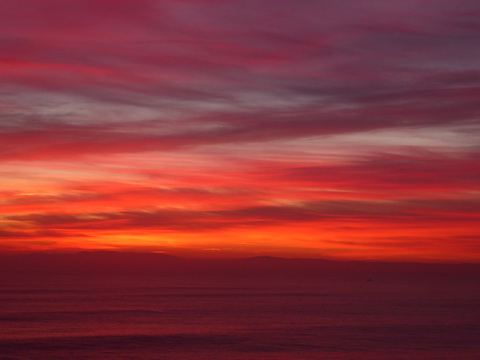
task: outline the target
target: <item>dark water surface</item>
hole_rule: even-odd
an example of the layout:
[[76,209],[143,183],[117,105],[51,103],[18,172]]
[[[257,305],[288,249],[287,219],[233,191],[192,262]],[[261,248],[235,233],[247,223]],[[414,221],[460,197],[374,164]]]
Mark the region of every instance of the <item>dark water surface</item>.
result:
[[155,279],[116,277],[90,279],[78,277],[51,277],[47,279],[3,279],[0,285],[0,359],[137,359],[353,359],[467,360],[480,358],[480,291],[473,280],[411,278],[372,280],[347,278],[270,280],[266,277],[259,279],[187,279],[159,278]]

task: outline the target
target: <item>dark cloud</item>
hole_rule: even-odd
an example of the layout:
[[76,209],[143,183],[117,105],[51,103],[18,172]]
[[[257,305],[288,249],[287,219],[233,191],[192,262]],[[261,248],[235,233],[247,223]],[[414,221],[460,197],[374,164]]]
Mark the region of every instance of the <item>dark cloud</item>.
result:
[[[269,226],[329,224],[345,234],[361,230],[361,224],[394,224],[397,228],[462,224],[455,236],[470,236],[473,221],[478,217],[479,158],[475,140],[479,133],[480,94],[479,3],[473,0],[336,1],[238,0],[21,0],[4,0],[0,14],[0,122],[1,202],[8,227],[0,234],[1,238],[60,238],[75,233],[146,231],[208,233],[217,230],[254,229],[259,232]],[[395,242],[389,234],[391,248],[409,246],[401,240]]]
[[[448,1],[441,5],[428,2],[410,3],[406,6],[366,1],[360,6],[351,3],[338,5],[329,2],[305,1],[302,5],[285,2],[258,1],[252,2],[187,2],[165,1],[117,2],[113,5],[106,1],[71,1],[67,6],[61,1],[28,1],[19,5],[9,1],[2,16],[4,38],[0,40],[8,70],[1,75],[5,83],[34,87],[41,90],[74,94],[104,102],[131,102],[156,108],[155,101],[167,99],[186,104],[192,101],[210,102],[216,99],[234,108],[245,104],[238,104],[238,95],[308,97],[313,104],[327,99],[339,105],[349,104],[348,98],[360,99],[367,94],[379,96],[402,92],[412,94],[423,91],[431,82],[424,82],[429,77],[449,76],[475,70],[479,54],[474,45],[478,33],[472,25],[472,16],[479,7],[473,3]],[[436,81],[435,88],[444,88],[449,84]],[[180,106],[165,103],[160,106]]]
[[434,191],[454,189],[458,191],[476,190],[480,181],[479,153],[464,154],[455,156],[443,156],[436,154],[417,150],[416,154],[384,154],[371,157],[366,157],[351,162],[334,165],[329,164],[318,166],[300,167],[275,170],[269,175],[280,181],[284,181],[298,184],[305,183],[327,186],[337,187],[341,189],[387,191],[398,191],[402,193],[416,191]]
[[7,219],[37,227],[56,229],[95,230],[142,229],[154,229],[192,232],[240,227],[261,227],[267,225],[276,225],[300,222],[354,221],[415,224],[443,222],[474,221],[480,217],[480,201],[468,199],[461,200],[429,199],[408,199],[393,201],[363,201],[343,200],[321,201],[307,201],[295,206],[259,206],[217,211],[204,211],[169,209],[142,211],[130,211],[106,213],[76,214],[36,214],[7,216]]
[[[69,237],[73,235],[67,233],[51,230],[36,230],[32,231],[26,230],[0,230],[0,238],[7,239],[42,238],[50,239],[51,238],[58,238]],[[74,235],[77,236],[84,236],[79,234]],[[48,243],[52,244],[55,242],[50,242]]]
[[110,198],[112,197],[105,194],[92,193],[88,194],[73,193],[71,194],[40,195],[17,196],[12,194],[9,199],[1,204],[5,206],[14,205],[26,205],[45,204],[66,203],[77,202],[112,199]]
[[[184,129],[174,130],[169,134],[156,133],[161,125],[160,121],[151,129],[152,121],[145,126],[141,123],[137,124],[137,131],[122,131],[122,124],[106,126],[71,125],[51,123],[35,129],[15,129],[0,134],[2,158],[10,159],[60,158],[90,154],[124,153],[148,151],[163,151],[187,148],[205,145],[258,142],[316,136],[356,133],[381,129],[456,124],[460,125],[473,124],[469,120],[476,110],[466,107],[458,111],[440,108],[435,110],[417,109],[403,109],[399,106],[385,109],[350,110],[330,112],[312,108],[307,108],[292,110],[213,114],[199,118],[194,123],[186,124]],[[197,126],[193,129],[188,129],[193,125]]]

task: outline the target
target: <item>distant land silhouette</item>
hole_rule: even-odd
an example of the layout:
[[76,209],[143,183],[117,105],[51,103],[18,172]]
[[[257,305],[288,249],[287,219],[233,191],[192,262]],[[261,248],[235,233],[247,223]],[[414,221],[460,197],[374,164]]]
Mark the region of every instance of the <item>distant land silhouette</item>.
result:
[[416,263],[357,261],[343,261],[319,259],[293,258],[282,258],[265,256],[237,259],[188,259],[159,253],[118,252],[110,251],[84,251],[75,253],[50,253],[46,252],[26,253],[8,253],[0,254],[0,271],[2,276],[33,275],[51,275],[55,274],[72,275],[123,275],[165,276],[173,275],[245,276],[249,277],[264,276],[298,276],[319,277],[333,275],[348,275],[374,282],[376,278],[403,274],[416,276],[429,275],[460,276],[474,279],[480,275],[480,264],[465,263],[461,264],[443,263]]

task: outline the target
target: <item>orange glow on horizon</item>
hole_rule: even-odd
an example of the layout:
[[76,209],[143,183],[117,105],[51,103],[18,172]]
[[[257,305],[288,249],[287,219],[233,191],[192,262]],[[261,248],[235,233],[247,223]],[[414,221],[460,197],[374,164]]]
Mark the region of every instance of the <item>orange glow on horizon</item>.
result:
[[[472,44],[478,37],[471,26],[471,12],[431,4],[433,14],[419,10],[413,2],[407,6],[368,4],[363,15],[329,2],[313,2],[306,8],[280,1],[275,3],[275,10],[292,16],[282,20],[272,17],[273,2],[262,2],[258,9],[261,22],[243,14],[244,6],[237,0],[221,6],[211,1],[112,2],[72,1],[68,7],[56,0],[49,2],[27,0],[6,6],[0,14],[2,57],[0,66],[0,251],[72,251],[84,249],[111,249],[121,251],[155,251],[188,256],[237,256],[266,255],[319,258],[480,262],[480,177],[478,77],[472,67],[480,62]],[[332,17],[323,21],[309,18],[315,11]],[[420,27],[413,32],[408,22],[414,13]],[[394,15],[394,26],[373,21]]]

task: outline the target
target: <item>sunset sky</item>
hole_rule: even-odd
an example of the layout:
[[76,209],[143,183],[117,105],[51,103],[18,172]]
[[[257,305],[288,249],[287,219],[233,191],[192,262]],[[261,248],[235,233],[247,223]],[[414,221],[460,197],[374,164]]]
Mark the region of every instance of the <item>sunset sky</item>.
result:
[[480,262],[480,2],[476,0],[299,0],[1,0],[0,19],[0,251],[71,251],[86,250],[151,251],[191,257],[238,257],[262,255],[289,257],[406,261]]

